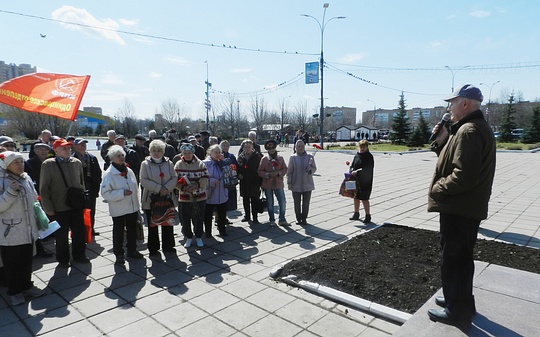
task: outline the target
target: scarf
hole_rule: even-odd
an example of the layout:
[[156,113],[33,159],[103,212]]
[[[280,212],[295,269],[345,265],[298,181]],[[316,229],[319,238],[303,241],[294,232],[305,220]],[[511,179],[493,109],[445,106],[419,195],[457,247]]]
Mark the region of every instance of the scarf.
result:
[[126,178],[127,180],[127,171],[128,173],[127,167],[125,163],[120,165],[113,162],[112,161],[112,166],[117,169],[120,173],[120,175]]

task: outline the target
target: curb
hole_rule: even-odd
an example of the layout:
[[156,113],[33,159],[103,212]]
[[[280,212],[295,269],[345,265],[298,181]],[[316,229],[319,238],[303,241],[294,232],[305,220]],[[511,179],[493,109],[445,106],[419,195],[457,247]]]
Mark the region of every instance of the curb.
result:
[[407,313],[396,310],[349,294],[315,283],[300,280],[298,282],[295,275],[290,275],[280,278],[283,282],[291,286],[297,287],[331,300],[344,304],[361,311],[367,312],[376,316],[382,317],[392,322],[402,324],[412,317],[412,315]]

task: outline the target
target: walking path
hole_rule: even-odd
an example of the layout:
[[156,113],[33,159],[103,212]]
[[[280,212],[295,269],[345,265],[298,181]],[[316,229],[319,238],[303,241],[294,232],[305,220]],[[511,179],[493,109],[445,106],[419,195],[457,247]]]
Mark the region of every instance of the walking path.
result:
[[[331,247],[374,227],[347,220],[352,213],[352,201],[338,195],[337,191],[352,154],[320,151],[316,155],[317,171],[309,219],[312,226],[271,227],[266,223],[255,226],[240,222],[241,212],[230,212],[229,216],[234,223],[228,229],[228,238],[205,239],[206,247],[185,249],[178,243],[177,254],[164,254],[158,259],[149,259],[147,250],[141,247],[144,260],[128,260],[125,267],[114,266],[114,256],[112,252],[112,223],[106,204],[98,200],[96,231],[102,232],[88,248],[87,255],[93,260],[90,265],[74,265],[68,269],[56,268],[55,259],[34,259],[34,281],[38,287],[48,286],[50,294],[16,307],[8,306],[5,288],[0,288],[0,336],[153,336],[331,336],[388,336],[403,331],[400,326],[274,281],[267,276],[274,266]],[[497,154],[497,170],[488,219],[481,226],[480,237],[505,241],[540,248],[540,176],[537,172],[540,165],[540,154],[502,152]],[[394,154],[375,153],[375,177],[372,204],[373,221],[379,224],[389,222],[438,231],[438,214],[426,212],[426,193],[435,166],[436,156],[428,152],[420,153]],[[490,322],[513,333],[504,336],[533,336],[513,325],[488,308],[497,307],[497,311],[516,316],[523,307],[513,305],[516,301],[502,301],[497,297],[484,297],[484,293],[500,293],[511,299],[522,285],[515,282],[505,284],[517,271],[488,266],[475,282],[479,315],[474,321]],[[537,295],[526,298],[527,317],[539,317],[540,303],[537,286],[524,289]],[[422,329],[439,328],[442,324],[430,322],[422,309],[403,328],[414,320],[420,320]],[[291,193],[287,191],[287,220],[295,221]],[[288,161],[293,148],[278,148]],[[480,336],[495,336],[488,326]],[[48,241],[45,247],[53,251],[53,243]],[[467,334],[445,327],[459,336]],[[180,228],[175,228],[177,239],[181,239]],[[268,217],[261,215],[260,221],[266,221]],[[238,148],[234,146],[231,150],[235,154]]]

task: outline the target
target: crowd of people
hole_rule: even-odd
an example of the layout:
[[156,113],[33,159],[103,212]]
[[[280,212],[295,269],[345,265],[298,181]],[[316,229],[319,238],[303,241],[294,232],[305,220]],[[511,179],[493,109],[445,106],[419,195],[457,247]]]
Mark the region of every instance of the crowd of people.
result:
[[[260,225],[259,216],[266,208],[269,225],[291,226],[286,217],[285,187],[292,192],[297,225],[308,225],[309,207],[312,192],[315,188],[313,175],[317,170],[314,155],[306,153],[306,133],[298,131],[295,138],[294,153],[287,163],[277,149],[280,143],[275,138],[258,145],[256,132],[251,131],[241,145],[237,156],[231,153],[229,142],[218,138],[205,131],[177,140],[174,129],[161,136],[152,129],[148,138],[139,134],[134,136],[133,144],[129,147],[126,137],[110,129],[107,133],[107,140],[99,145],[99,152],[105,165],[101,168],[97,157],[87,151],[88,140],[83,138],[53,136],[49,130],[43,130],[38,140],[30,146],[29,159],[25,161],[11,138],[4,136],[0,139],[0,167],[0,219],[4,236],[0,239],[1,259],[12,305],[24,303],[27,297],[39,297],[45,292],[31,283],[31,267],[35,249],[38,256],[51,257],[55,255],[59,268],[68,268],[73,264],[89,264],[85,245],[101,234],[95,230],[96,201],[100,194],[108,207],[112,222],[113,253],[116,265],[123,266],[127,258],[142,259],[140,240],[144,240],[143,224],[147,227],[146,247],[151,257],[164,253],[175,253],[174,226],[180,224],[183,247],[190,248],[194,243],[198,247],[204,247],[204,239],[212,238],[215,223],[219,237],[228,237],[227,228],[231,223],[227,217],[227,212],[238,208],[237,201],[238,188],[242,200],[243,214],[242,222],[247,222],[251,225]],[[34,208],[37,203],[51,221],[56,221],[60,227],[50,236],[55,239],[55,254],[46,250],[39,237]],[[76,204],[78,190],[82,193],[83,203]],[[275,200],[279,206],[277,223],[275,216]]]

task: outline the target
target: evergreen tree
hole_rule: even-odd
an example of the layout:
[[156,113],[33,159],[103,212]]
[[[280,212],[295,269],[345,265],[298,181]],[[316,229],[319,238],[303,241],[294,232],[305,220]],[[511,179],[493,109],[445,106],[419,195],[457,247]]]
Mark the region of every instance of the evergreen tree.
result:
[[392,132],[390,136],[390,139],[397,144],[402,144],[408,139],[410,132],[410,124],[408,120],[408,117],[406,109],[405,101],[403,92],[401,92],[400,99],[398,109],[399,109],[398,113],[393,117]]
[[514,101],[514,97],[513,92],[508,99],[508,103],[504,109],[500,127],[500,134],[499,139],[503,142],[509,142],[513,141],[512,130],[516,128],[514,120],[515,119],[514,115],[516,111]]
[[415,147],[422,146],[427,143],[431,133],[428,125],[422,113],[421,112],[417,123],[417,127],[411,135],[408,142],[408,146]]
[[528,124],[524,131],[523,143],[535,143],[540,142],[540,105],[536,105],[538,106],[533,107],[532,114]]

